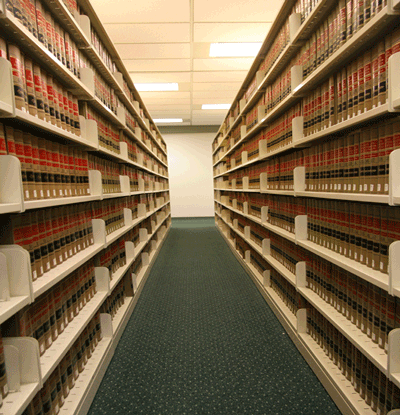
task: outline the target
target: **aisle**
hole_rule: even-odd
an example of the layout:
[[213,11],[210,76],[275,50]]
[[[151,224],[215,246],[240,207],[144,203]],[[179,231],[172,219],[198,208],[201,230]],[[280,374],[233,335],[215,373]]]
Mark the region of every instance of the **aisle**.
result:
[[239,264],[214,226],[214,218],[198,219],[175,219],[168,237],[154,265],[148,280],[90,410],[89,415],[143,414],[184,415],[257,414],[280,415],[341,414],[282,328],[251,280]]

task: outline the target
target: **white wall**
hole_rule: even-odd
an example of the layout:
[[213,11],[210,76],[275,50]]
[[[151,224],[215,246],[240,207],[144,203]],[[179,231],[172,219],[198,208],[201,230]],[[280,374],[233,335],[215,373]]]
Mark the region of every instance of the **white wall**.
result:
[[172,217],[195,217],[214,216],[213,187],[212,148],[212,141],[215,137],[216,133],[191,133],[167,134],[163,133],[162,135],[167,145],[168,156],[169,178]]

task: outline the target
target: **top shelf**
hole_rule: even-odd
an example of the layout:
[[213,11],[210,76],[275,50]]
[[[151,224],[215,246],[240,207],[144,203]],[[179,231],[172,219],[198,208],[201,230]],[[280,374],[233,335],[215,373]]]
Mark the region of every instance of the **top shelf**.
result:
[[[90,40],[84,32],[81,27],[82,22],[77,21],[82,18],[78,15],[73,16],[65,5],[61,0],[43,0],[51,10],[53,15],[58,19],[61,24],[68,32],[78,46],[79,47],[88,47],[90,44]],[[85,16],[82,16],[84,19]]]
[[78,99],[91,100],[94,98],[89,88],[85,85],[65,66],[52,54],[46,49],[42,43],[36,38],[6,9],[0,20],[0,24],[5,31],[12,36],[13,41],[19,45],[24,50],[30,53],[47,69],[61,80]]
[[[361,29],[316,70],[296,87],[292,92],[292,96],[299,99],[322,82],[333,72],[341,66],[347,63],[356,54],[363,50],[367,49],[372,43],[384,33],[387,28],[399,16],[394,14],[387,6]],[[234,127],[238,125],[246,112],[262,93],[266,86],[270,84],[282,68],[284,64],[290,60],[299,49],[310,34],[320,22],[321,17],[325,15],[331,8],[334,3],[334,0],[326,0],[319,3],[301,26],[293,37],[290,43],[270,70],[258,85],[257,89],[247,103],[243,107],[241,112],[231,125],[223,139],[213,152],[214,155],[219,149],[224,141],[229,135]],[[278,112],[273,110],[274,116],[273,118],[269,116],[267,120],[272,120],[281,114],[286,108],[286,107]],[[263,124],[258,126],[263,127],[267,124],[263,119]],[[234,102],[238,102],[236,97]]]

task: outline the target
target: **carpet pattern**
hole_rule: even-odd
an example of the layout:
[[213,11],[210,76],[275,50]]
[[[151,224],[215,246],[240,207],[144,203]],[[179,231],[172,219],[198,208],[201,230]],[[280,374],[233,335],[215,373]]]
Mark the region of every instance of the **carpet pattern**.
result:
[[161,250],[105,376],[89,411],[89,415],[133,414],[214,415],[276,414],[293,415],[339,415],[340,412],[289,338],[253,283],[236,259],[216,229],[213,218],[174,219],[171,230]]

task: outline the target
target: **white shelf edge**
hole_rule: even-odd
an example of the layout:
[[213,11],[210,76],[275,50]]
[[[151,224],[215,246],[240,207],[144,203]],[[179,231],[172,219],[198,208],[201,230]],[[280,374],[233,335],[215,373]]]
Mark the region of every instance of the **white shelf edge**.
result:
[[84,329],[94,316],[108,295],[108,292],[98,291],[95,295],[85,306],[79,313],[68,325],[51,346],[40,359],[42,378],[43,382],[45,382],[53,371],[82,332]]
[[46,273],[40,278],[33,282],[33,290],[34,298],[36,298],[43,293],[52,287],[68,275],[90,259],[103,249],[105,245],[99,244],[95,244],[80,252],[50,271]]
[[334,326],[356,347],[384,373],[387,375],[388,363],[388,358],[387,353],[376,344],[372,342],[372,340],[352,323],[344,316],[329,305],[315,293],[311,290],[304,287],[298,287],[298,290],[302,295],[305,298]]

